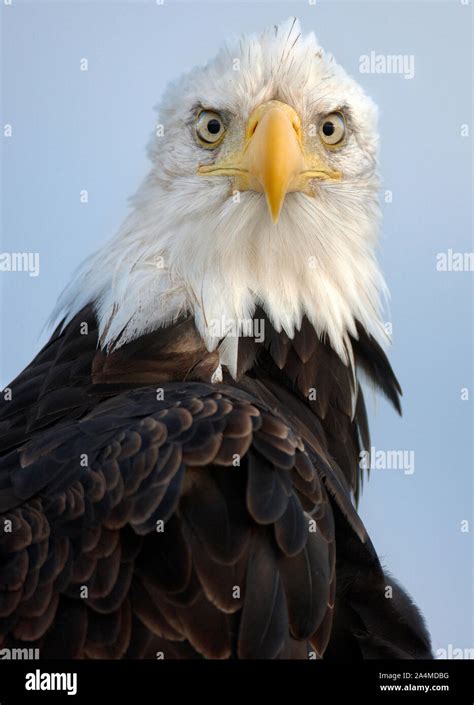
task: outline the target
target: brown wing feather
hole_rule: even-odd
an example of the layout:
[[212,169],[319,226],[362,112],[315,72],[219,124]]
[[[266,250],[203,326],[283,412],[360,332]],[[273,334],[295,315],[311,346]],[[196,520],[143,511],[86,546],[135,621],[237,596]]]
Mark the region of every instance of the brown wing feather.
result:
[[[187,642],[206,657],[227,657],[236,649],[241,656],[277,656],[287,644],[292,621],[278,561],[285,556],[284,567],[304,550],[308,537],[308,521],[291,480],[297,454],[305,454],[303,443],[281,418],[276,417],[261,402],[231,388],[192,383],[185,385],[163,385],[164,401],[157,400],[153,388],[127,393],[101,404],[83,418],[64,421],[61,435],[55,439],[55,428],[32,437],[17,453],[17,465],[0,469],[3,486],[12,486],[17,498],[9,509],[19,527],[15,543],[7,533],[0,545],[3,557],[1,593],[5,619],[1,633],[4,641],[34,641],[51,654],[59,638],[54,623],[70,605],[78,606],[70,627],[79,636],[83,655],[94,657],[123,655],[134,640],[132,630],[137,621],[162,639]],[[46,523],[46,540],[36,544],[22,515],[36,510]],[[233,446],[236,439],[245,439],[245,453],[236,467],[227,465],[226,442]],[[40,588],[26,601],[22,593],[32,571],[39,571]],[[266,617],[258,612],[255,594],[266,604],[273,604]],[[321,594],[314,590],[313,601],[327,603],[329,582]],[[317,483],[316,470],[307,458],[303,466]],[[262,486],[272,488],[275,480],[278,493],[269,488],[262,506]],[[120,622],[120,643],[110,646]],[[216,582],[221,569],[232,579]],[[264,570],[268,572],[268,585],[258,580]],[[236,646],[231,638],[236,629],[241,635]],[[17,593],[12,603],[3,598],[9,592]],[[308,574],[301,572],[302,589]],[[326,553],[321,559],[329,571]],[[165,530],[156,532],[162,519]]]
[[[249,344],[239,357],[241,380],[224,385],[209,385],[218,358],[206,350],[189,319],[140,339],[107,355],[97,351],[97,325],[92,307],[85,308],[64,330],[60,328],[28,368],[11,384],[12,400],[2,400],[0,417],[0,644],[39,646],[44,657],[143,658],[162,652],[168,658],[306,658],[310,652],[331,657],[340,652],[340,634],[355,654],[396,653],[427,652],[425,635],[414,619],[414,633],[400,633],[394,645],[368,602],[362,604],[353,553],[367,568],[375,596],[385,578],[350,497],[358,491],[357,453],[368,441],[367,417],[360,392],[352,419],[353,378],[348,370],[305,321],[293,340],[267,326],[264,345]],[[361,331],[356,355],[389,396],[399,393],[384,356]],[[316,400],[304,396],[313,385],[317,391]],[[397,607],[406,613],[402,592]],[[398,619],[396,609],[386,620]]]

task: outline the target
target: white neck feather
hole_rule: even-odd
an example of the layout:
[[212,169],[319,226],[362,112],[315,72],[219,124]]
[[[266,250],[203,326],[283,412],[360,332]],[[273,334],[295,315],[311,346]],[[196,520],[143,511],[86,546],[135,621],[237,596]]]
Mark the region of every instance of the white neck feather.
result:
[[[212,190],[213,203],[209,198],[190,202],[187,192],[165,189],[150,175],[135,198],[135,208],[115,237],[84,263],[77,276],[63,294],[53,315],[66,314],[66,322],[85,305],[94,301],[98,315],[101,346],[109,350],[171,322],[184,314],[193,315],[198,329],[210,350],[216,347],[221,336],[215,326],[223,320],[233,328],[223,347],[223,361],[234,373],[236,349],[235,328],[253,316],[256,305],[262,305],[276,330],[284,330],[291,338],[305,314],[319,334],[326,337],[336,352],[347,363],[347,335],[356,335],[355,324],[356,319],[379,340],[384,337],[379,301],[386,288],[375,259],[374,250],[378,225],[378,209],[372,184],[351,194],[351,184],[320,184],[315,198],[296,193],[287,195],[279,223],[275,225],[270,221],[263,195],[254,193],[241,194],[240,204],[225,198],[228,184]],[[343,199],[330,197],[331,188],[346,189]]]

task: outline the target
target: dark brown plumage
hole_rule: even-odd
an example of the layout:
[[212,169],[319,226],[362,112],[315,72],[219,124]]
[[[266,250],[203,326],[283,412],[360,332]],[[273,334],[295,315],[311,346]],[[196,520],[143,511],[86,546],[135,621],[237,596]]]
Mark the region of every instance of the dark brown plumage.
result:
[[[107,355],[98,349],[96,317],[91,306],[80,312],[62,332],[59,328],[38,356],[11,385],[12,401],[1,401],[0,432],[0,645],[38,645],[43,657],[98,658],[155,658],[158,651],[166,658],[302,658],[353,659],[377,657],[413,658],[430,656],[429,639],[418,612],[395,582],[385,575],[352,502],[360,487],[359,451],[370,443],[363,397],[350,372],[328,345],[319,340],[306,319],[293,341],[267,324],[264,344],[245,340],[240,351],[238,382],[225,375],[223,384],[210,384],[219,357],[206,351],[190,319],[143,337]],[[352,347],[358,363],[398,409],[400,390],[384,353],[360,326]],[[394,599],[385,599],[385,585],[393,585]],[[315,400],[307,396],[311,388],[317,389]]]

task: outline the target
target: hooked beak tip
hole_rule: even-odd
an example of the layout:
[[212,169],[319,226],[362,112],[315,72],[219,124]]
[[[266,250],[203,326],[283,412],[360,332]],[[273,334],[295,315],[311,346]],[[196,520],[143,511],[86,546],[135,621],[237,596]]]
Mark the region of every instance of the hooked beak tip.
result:
[[281,210],[281,206],[280,205],[276,207],[272,206],[273,205],[268,204],[269,212],[273,223],[275,226],[278,222],[280,217]]

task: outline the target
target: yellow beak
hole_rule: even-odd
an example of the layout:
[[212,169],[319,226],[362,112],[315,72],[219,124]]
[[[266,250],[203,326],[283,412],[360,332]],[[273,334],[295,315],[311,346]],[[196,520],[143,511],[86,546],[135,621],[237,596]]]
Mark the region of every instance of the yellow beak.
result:
[[279,101],[273,100],[259,106],[251,115],[248,121],[243,151],[225,156],[222,160],[211,165],[203,165],[198,168],[198,173],[204,175],[221,175],[234,177],[234,187],[240,191],[251,190],[265,193],[268,208],[274,223],[278,221],[286,193],[299,191],[314,197],[314,192],[309,183],[310,179],[327,179],[340,180],[341,174],[324,165],[319,157],[308,158],[303,149],[300,119],[295,110],[288,105]]

